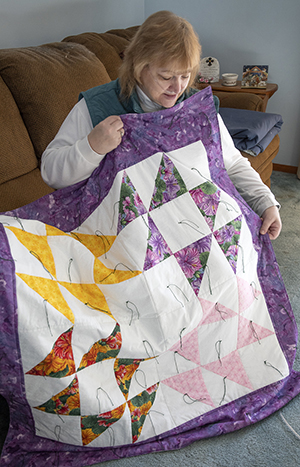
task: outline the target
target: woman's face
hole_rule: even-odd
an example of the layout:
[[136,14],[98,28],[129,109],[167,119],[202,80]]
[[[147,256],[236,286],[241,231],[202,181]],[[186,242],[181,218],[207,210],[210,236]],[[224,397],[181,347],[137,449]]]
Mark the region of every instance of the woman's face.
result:
[[181,96],[188,85],[191,73],[190,70],[178,70],[175,65],[171,63],[161,67],[154,65],[148,65],[142,70],[140,78],[141,83],[141,87],[144,92],[151,100],[164,107],[169,108],[175,105],[177,99]]

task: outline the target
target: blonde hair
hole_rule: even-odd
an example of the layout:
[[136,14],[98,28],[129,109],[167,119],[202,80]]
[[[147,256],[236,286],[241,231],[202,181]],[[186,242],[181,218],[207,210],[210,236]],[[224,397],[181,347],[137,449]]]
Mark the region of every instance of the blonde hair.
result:
[[160,11],[150,15],[140,27],[125,51],[122,65],[119,72],[119,76],[121,87],[121,94],[128,99],[137,83],[140,84],[140,76],[143,69],[150,64],[161,66],[174,62],[178,63],[178,68],[182,71],[190,70],[191,74],[188,87],[192,85],[194,81],[199,68],[201,51],[201,46],[199,42],[198,37],[190,23],[186,20],[169,11]]

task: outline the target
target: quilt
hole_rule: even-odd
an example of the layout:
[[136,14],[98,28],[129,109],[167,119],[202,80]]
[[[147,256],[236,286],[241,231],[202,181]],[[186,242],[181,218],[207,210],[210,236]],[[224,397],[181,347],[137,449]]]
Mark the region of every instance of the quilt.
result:
[[230,180],[224,167],[217,116],[210,87],[172,108],[149,114],[122,116],[125,132],[122,144],[105,158],[89,179],[46,196],[24,207],[1,215],[0,267],[0,392],[9,403],[10,425],[0,462],[0,466],[80,466],[162,450],[178,449],[194,441],[234,431],[263,419],[290,401],[300,390],[300,376],[293,369],[297,337],[295,320],[269,237],[259,235],[261,220],[243,200]]

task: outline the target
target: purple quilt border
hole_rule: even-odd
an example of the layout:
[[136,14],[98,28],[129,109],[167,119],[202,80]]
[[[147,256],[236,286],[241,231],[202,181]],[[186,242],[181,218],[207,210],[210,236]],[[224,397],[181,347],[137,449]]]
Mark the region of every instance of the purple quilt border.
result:
[[[68,445],[35,436],[31,411],[26,399],[17,328],[17,311],[14,266],[4,228],[0,226],[0,383],[0,392],[8,400],[10,411],[10,425],[0,461],[0,466],[27,467],[37,467],[46,462],[49,467],[59,465],[79,467],[109,460],[180,448],[198,440],[234,431],[263,419],[282,407],[300,392],[300,374],[292,370],[296,351],[297,329],[295,320],[276,260],[270,240],[257,234],[261,220],[245,203],[234,187],[225,170],[220,145],[217,118],[210,88],[206,88],[175,108],[153,114],[127,115],[123,117],[126,137],[117,157],[106,157],[88,180],[46,196],[29,205],[6,214],[14,217],[40,220],[66,231],[74,230],[88,217],[109,192],[115,174],[158,151],[174,150],[195,141],[195,131],[206,147],[212,179],[225,191],[236,198],[248,223],[259,258],[258,269],[259,280],[268,305],[269,312],[280,344],[288,362],[291,372],[289,376],[283,380],[251,393],[186,423],[168,432],[144,442],[115,448],[91,448]],[[183,133],[181,128],[182,118],[189,123],[190,132]],[[161,133],[151,131],[153,123],[158,125]],[[197,126],[193,127],[196,118]]]

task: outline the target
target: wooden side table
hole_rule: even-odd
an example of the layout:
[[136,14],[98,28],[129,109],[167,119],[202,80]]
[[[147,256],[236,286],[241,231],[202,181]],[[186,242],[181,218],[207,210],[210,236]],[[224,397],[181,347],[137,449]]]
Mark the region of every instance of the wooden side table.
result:
[[278,90],[278,85],[274,83],[267,83],[267,87],[265,89],[251,88],[241,86],[241,81],[237,81],[237,85],[233,86],[227,86],[223,85],[223,80],[220,80],[217,82],[209,84],[203,83],[197,83],[196,87],[199,89],[202,89],[208,86],[211,86],[213,91],[224,92],[246,93],[250,93],[255,94],[262,98],[263,102],[263,107],[262,111],[265,112],[266,110],[268,99]]

